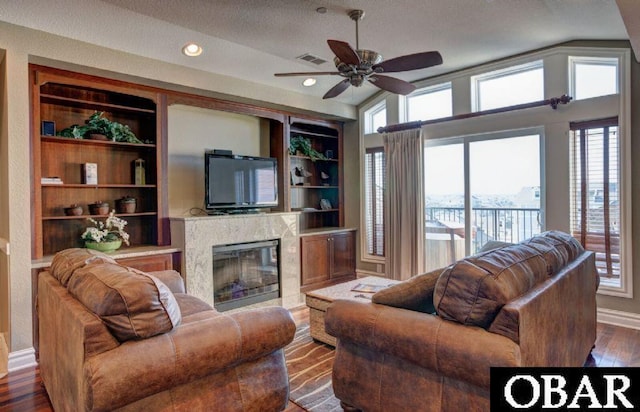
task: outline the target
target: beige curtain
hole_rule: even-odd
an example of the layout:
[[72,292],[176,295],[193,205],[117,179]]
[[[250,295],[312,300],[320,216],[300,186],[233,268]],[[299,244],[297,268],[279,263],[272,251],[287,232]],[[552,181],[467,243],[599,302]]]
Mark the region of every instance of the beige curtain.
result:
[[424,168],[424,149],[421,129],[410,130],[387,134],[383,135],[387,175],[385,195],[385,235],[386,273],[388,277],[398,280],[404,280],[423,272],[425,263],[424,254],[424,184],[423,180]]

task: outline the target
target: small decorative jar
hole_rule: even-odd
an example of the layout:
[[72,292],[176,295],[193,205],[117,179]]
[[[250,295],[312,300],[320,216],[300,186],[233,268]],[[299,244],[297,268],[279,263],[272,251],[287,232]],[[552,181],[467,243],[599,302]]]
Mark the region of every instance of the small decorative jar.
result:
[[82,207],[77,204],[73,204],[68,207],[64,208],[64,211],[67,216],[79,216],[83,214],[83,210]]
[[128,214],[135,213],[136,209],[136,198],[134,198],[129,196],[125,196],[120,199],[116,200],[116,208],[118,213],[123,213]]
[[109,212],[109,204],[106,202],[98,201],[96,202],[88,205],[89,207],[89,211],[91,215],[107,215]]

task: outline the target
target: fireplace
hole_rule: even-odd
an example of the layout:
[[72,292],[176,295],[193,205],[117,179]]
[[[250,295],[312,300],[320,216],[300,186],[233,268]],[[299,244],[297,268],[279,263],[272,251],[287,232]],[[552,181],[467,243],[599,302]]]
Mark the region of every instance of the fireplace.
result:
[[220,311],[224,311],[262,302],[280,297],[279,240],[262,241],[219,246],[213,246],[213,284],[214,294],[213,299],[215,308]]

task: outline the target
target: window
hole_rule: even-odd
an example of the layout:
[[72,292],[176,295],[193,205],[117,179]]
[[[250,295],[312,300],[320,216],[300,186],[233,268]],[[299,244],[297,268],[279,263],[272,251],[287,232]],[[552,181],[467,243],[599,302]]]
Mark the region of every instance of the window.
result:
[[446,266],[467,255],[475,254],[489,241],[519,242],[539,233],[542,227],[540,190],[541,174],[540,135],[525,132],[496,132],[485,136],[473,136],[445,141],[427,141],[425,151],[425,233],[426,271]]
[[433,86],[415,91],[406,97],[406,105],[407,121],[421,121],[448,117],[452,116],[452,95],[451,82]]
[[618,72],[619,58],[586,57],[578,57],[570,56],[569,60],[572,97],[577,100],[620,93],[619,92]]
[[365,197],[366,213],[365,220],[366,242],[367,254],[374,256],[384,257],[384,202],[383,197],[386,174],[385,171],[385,157],[383,147],[366,148],[365,161]]
[[386,101],[382,101],[364,113],[365,117],[365,134],[377,133],[378,128],[386,126],[387,122],[386,105]]
[[474,111],[481,111],[544,100],[544,94],[543,61],[539,60],[534,62],[507,68],[471,77],[473,105]]
[[628,225],[622,224],[620,188],[621,188],[620,145],[617,117],[597,121],[572,123],[571,158],[571,218],[570,223],[572,235],[579,240],[585,249],[595,252],[597,269],[601,279],[601,286],[622,289],[622,268],[623,232]]

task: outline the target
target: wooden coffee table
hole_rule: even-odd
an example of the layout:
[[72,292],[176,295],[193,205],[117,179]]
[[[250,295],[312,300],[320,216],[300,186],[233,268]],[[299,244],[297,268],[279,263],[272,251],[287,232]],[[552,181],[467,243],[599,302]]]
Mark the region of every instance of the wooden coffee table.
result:
[[375,276],[369,276],[311,291],[306,293],[306,304],[309,308],[310,316],[310,334],[312,338],[330,345],[335,346],[336,342],[335,338],[325,332],[325,325],[324,320],[327,307],[336,299],[343,299],[369,302],[373,293],[369,293],[351,290],[359,284],[389,286],[399,282],[397,281]]

